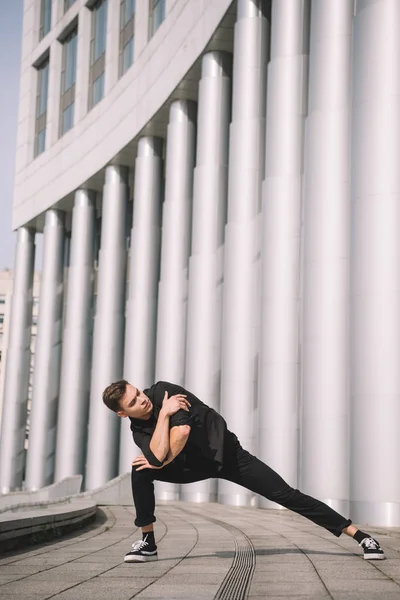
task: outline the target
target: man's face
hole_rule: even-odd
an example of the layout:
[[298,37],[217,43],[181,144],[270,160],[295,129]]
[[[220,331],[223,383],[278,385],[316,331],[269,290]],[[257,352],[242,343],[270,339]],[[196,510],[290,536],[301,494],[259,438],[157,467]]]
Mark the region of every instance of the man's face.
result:
[[152,414],[153,406],[149,398],[141,391],[130,384],[127,384],[125,393],[120,402],[120,409],[117,414],[121,417],[132,417],[132,418],[148,420]]

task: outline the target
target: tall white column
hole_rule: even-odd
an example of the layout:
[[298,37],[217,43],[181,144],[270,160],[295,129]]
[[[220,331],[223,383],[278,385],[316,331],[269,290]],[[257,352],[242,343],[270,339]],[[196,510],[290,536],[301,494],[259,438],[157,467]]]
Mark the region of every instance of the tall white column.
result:
[[[177,100],[171,103],[167,136],[165,198],[163,208],[161,258],[157,321],[156,362],[156,381],[165,380],[184,386],[187,307],[188,265],[191,241],[192,204],[193,188],[193,175],[195,151],[196,104],[186,100]],[[165,500],[179,499],[179,485],[175,484],[158,482],[156,488],[157,498]]]
[[[269,23],[264,13],[269,3],[262,0],[238,0],[237,19],[235,26],[232,119],[230,131],[229,179],[228,192],[228,219],[225,242],[222,347],[221,412],[227,420],[229,428],[236,433],[244,448],[253,453],[256,451],[257,432],[258,340],[259,323],[260,277],[260,242],[259,229],[260,225],[261,185],[264,174],[264,157],[266,77],[268,53]],[[244,488],[225,481],[219,481],[219,499],[224,503],[245,505],[256,502],[254,494]]]
[[[268,69],[265,179],[263,185],[262,298],[261,315],[259,457],[280,473],[290,485],[297,487],[299,424],[299,397],[300,252],[301,210],[304,152],[304,125],[307,107],[310,0],[281,0],[272,4],[271,58]],[[261,506],[278,506],[262,498]]]
[[[187,329],[185,387],[192,392],[208,405],[218,411],[220,407],[222,293],[223,279],[223,248],[227,208],[227,195],[229,140],[229,127],[231,112],[231,84],[232,56],[227,53],[213,51],[205,54],[202,59],[202,72],[199,88],[199,96],[196,165],[194,172],[192,250],[189,266],[188,312]],[[216,501],[217,480],[207,480],[182,486],[181,491],[182,499],[189,501]]]
[[400,161],[400,3],[390,0],[379,0],[374,3],[358,0],[354,32],[352,135],[352,196],[351,319],[352,352],[351,359],[351,402],[352,406],[351,451],[351,517],[358,522],[388,527],[400,527],[400,474],[399,467],[400,445]]
[[120,418],[102,403],[102,392],[112,382],[122,378],[123,364],[125,314],[126,256],[126,224],[128,193],[128,169],[122,166],[110,165],[106,169],[103,197],[101,235],[98,276],[96,313],[94,325],[92,366],[90,396],[88,443],[85,485],[86,489],[94,489],[102,485],[117,475],[118,467]]
[[93,285],[95,193],[89,190],[78,190],[75,194],[75,203],[72,215],[71,257],[68,275],[65,328],[63,335],[63,345],[57,434],[55,476],[56,481],[68,476],[84,473],[90,388]]
[[39,301],[39,312],[34,366],[32,400],[26,471],[26,488],[33,491],[53,482],[56,435],[62,336],[63,280],[65,232],[65,213],[55,209],[49,209],[45,215],[43,262]]
[[[139,141],[135,169],[133,219],[131,237],[129,277],[129,290],[125,337],[124,378],[142,390],[154,384],[158,285],[160,270],[161,219],[162,201],[162,139],[144,135]],[[123,419],[121,430],[119,472],[124,473],[131,470],[131,461],[140,451],[133,442],[129,419]]]
[[349,300],[350,184],[350,147],[349,124],[353,3],[346,0],[315,0],[312,5],[311,22],[309,104],[306,127],[304,211],[304,250],[302,376],[301,486],[304,492],[316,496],[343,514],[348,514],[349,458]]
[[193,190],[193,177],[195,145],[196,104],[186,100],[176,100],[170,106],[170,118],[167,133],[166,172],[165,197],[163,207],[160,282],[159,286],[157,328],[156,359],[156,380],[167,380],[184,386],[188,264],[191,241],[192,202]]
[[11,317],[4,389],[3,409],[1,427],[0,450],[0,493],[7,493],[22,487],[25,459],[25,452],[24,448],[29,380],[30,352],[32,316],[32,302],[34,267],[35,243],[35,231],[22,226],[18,231],[14,273],[13,289],[11,305]]

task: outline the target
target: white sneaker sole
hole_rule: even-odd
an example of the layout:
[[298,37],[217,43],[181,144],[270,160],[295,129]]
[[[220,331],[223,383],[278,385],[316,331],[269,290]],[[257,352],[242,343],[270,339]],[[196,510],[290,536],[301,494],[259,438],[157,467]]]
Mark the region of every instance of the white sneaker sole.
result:
[[386,558],[384,554],[370,554],[368,555],[364,555],[364,559],[369,560],[383,560]]
[[125,556],[124,561],[124,562],[128,563],[141,562],[147,562],[154,561],[158,560],[158,555],[156,554],[154,555],[141,555],[129,556]]

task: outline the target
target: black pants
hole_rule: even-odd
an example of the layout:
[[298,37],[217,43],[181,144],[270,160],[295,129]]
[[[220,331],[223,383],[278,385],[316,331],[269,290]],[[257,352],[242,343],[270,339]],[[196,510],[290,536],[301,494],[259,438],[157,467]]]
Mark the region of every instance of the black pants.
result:
[[342,529],[351,524],[351,520],[347,519],[332,509],[326,504],[291,487],[273,470],[241,447],[240,443],[236,440],[230,452],[230,463],[218,472],[211,469],[204,471],[195,467],[186,468],[176,460],[161,469],[144,469],[137,472],[136,467],[132,467],[132,490],[136,513],[135,526],[142,527],[150,524],[156,521],[154,514],[155,510],[154,480],[182,484],[195,482],[211,478],[219,478],[228,480],[238,484],[309,519],[315,523],[325,528],[337,537],[341,535]]

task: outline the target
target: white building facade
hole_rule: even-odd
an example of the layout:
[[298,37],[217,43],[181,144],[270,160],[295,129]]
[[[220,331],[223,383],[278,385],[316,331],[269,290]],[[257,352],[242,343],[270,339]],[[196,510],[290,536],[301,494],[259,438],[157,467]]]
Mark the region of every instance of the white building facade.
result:
[[[279,471],[287,481],[361,523],[400,526],[400,473],[397,467],[400,445],[400,292],[400,218],[400,129],[396,127],[400,114],[400,3],[388,0],[25,0],[20,103],[13,224],[18,236],[0,451],[0,486],[2,493],[22,486],[34,490],[71,474],[84,473],[86,489],[94,489],[128,468],[135,451],[127,424],[102,406],[101,393],[110,382],[124,377],[142,389],[163,378],[184,386],[222,413],[245,447]],[[229,482],[208,481],[184,486],[161,484],[156,491],[160,498],[270,506],[269,502]],[[44,246],[28,452],[25,464],[21,447],[26,407],[35,232],[44,232]]]

